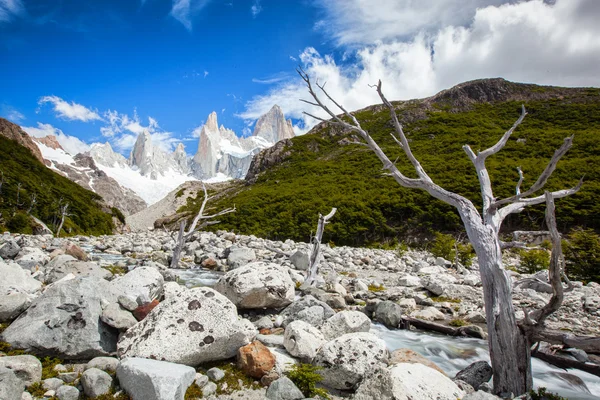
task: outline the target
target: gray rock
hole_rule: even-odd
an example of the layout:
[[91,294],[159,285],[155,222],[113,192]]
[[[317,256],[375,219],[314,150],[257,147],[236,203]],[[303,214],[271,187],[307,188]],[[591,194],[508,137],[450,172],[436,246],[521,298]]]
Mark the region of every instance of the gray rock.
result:
[[108,325],[120,330],[127,330],[138,322],[135,318],[131,312],[121,307],[119,303],[111,303],[104,309],[101,315],[101,320]]
[[32,395],[31,394],[27,392],[23,392],[21,396],[20,400],[34,400]]
[[0,295],[6,295],[15,292],[33,293],[37,292],[41,289],[42,283],[31,277],[30,272],[23,269],[17,264],[13,262],[7,263],[0,259],[0,276],[3,278],[0,281]]
[[283,344],[285,348],[292,356],[297,357],[305,361],[310,362],[315,356],[320,348],[326,341],[323,335],[318,329],[306,322],[299,320],[289,323],[285,330]]
[[88,363],[85,367],[85,369],[96,368],[102,370],[106,372],[116,372],[117,368],[119,364],[119,360],[115,358],[111,357],[96,357],[91,360]]
[[60,379],[64,382],[68,384],[68,383],[72,383],[78,379],[79,377],[79,373],[77,372],[63,372],[58,374],[58,378]]
[[238,268],[252,262],[256,260],[256,255],[253,249],[244,247],[239,247],[233,246],[227,249],[228,254],[227,257],[227,265],[234,269]]
[[206,374],[208,378],[212,380],[213,381],[217,382],[224,378],[225,376],[225,372],[219,368],[213,367],[208,370]]
[[13,260],[23,268],[33,271],[40,268],[47,264],[50,258],[46,252],[39,248],[35,247],[23,247],[16,258]]
[[3,339],[14,347],[42,356],[49,355],[69,359],[90,358],[115,351],[116,347],[117,332],[102,322],[100,316],[102,312],[101,303],[104,299],[115,301],[117,296],[112,295],[107,281],[89,277],[80,277],[70,280],[58,282],[48,287],[44,293],[33,302],[29,309],[10,325],[3,333]]
[[80,392],[77,388],[72,386],[65,385],[60,387],[56,390],[55,396],[60,400],[78,400],[80,396]]
[[277,264],[269,264],[262,262],[254,262],[243,266],[228,272],[218,281],[214,288],[228,298],[238,307],[243,309],[264,308],[281,308],[293,303],[295,292],[295,286],[288,273],[287,269]]
[[421,279],[418,277],[410,275],[406,275],[406,276],[400,278],[398,282],[399,287],[400,286],[411,287],[421,287]]
[[138,307],[138,303],[134,297],[124,295],[120,295],[117,300],[120,305],[125,309],[129,311],[133,311]]
[[199,287],[184,291],[178,296],[165,299],[160,305],[152,310],[146,318],[128,330],[121,338],[118,344],[118,352],[121,358],[128,357],[156,358],[191,366],[195,366],[205,362],[230,358],[236,355],[239,348],[251,342],[257,334],[255,327],[247,320],[238,318],[237,309],[227,298],[210,288]]
[[44,390],[51,390],[55,391],[56,390],[60,387],[64,385],[64,383],[61,379],[55,378],[49,378],[42,381],[42,386]]
[[461,399],[463,400],[500,400],[501,398],[490,393],[483,391],[480,390],[466,395]]
[[21,249],[17,242],[13,240],[10,240],[6,242],[0,247],[0,257],[4,259],[12,259],[16,257]]
[[258,329],[262,329],[267,328],[265,329],[270,329],[274,327],[273,323],[270,317],[266,316],[262,316],[259,320],[253,322],[254,326]]
[[421,364],[399,363],[386,368],[385,367],[374,370],[360,385],[353,400],[370,400],[374,399],[381,400],[412,399],[427,400],[455,400],[461,398],[465,394],[454,382],[438,371]]
[[290,258],[290,262],[293,264],[296,269],[304,271],[308,270],[310,265],[310,258],[308,253],[300,250],[299,250],[292,254]]
[[147,359],[133,358],[126,358],[119,365],[117,369],[117,377],[122,388],[135,400],[141,399],[146,400],[183,400],[186,390],[193,382],[196,376],[196,371],[192,368],[187,366],[161,361]]
[[373,315],[373,320],[383,323],[387,327],[393,329],[397,328],[402,318],[402,307],[394,302],[385,300],[381,302],[376,305]]
[[[101,279],[109,279],[113,274],[109,271],[102,268],[97,264],[93,262],[89,262],[73,260],[70,260],[55,266],[53,268],[49,268],[45,278],[45,283],[52,283],[64,278],[67,274],[72,274],[76,276],[89,276]],[[56,259],[63,257],[70,257],[72,256],[63,255],[55,258]]]
[[314,359],[313,364],[323,368],[318,372],[323,378],[323,384],[336,389],[346,390],[352,389],[368,375],[373,369],[386,364],[389,358],[389,353],[383,340],[370,333],[359,332],[344,335],[324,344],[320,349]]
[[287,377],[283,376],[272,383],[269,387],[266,392],[266,398],[270,400],[300,400],[306,398],[303,394],[291,380]]
[[479,361],[471,364],[467,367],[460,371],[456,374],[455,379],[459,379],[469,384],[474,388],[478,388],[483,383],[487,382],[491,379],[492,375],[492,369],[490,365],[485,361]]
[[29,355],[21,355],[15,356],[0,357],[0,367],[8,368],[13,371],[18,378],[22,381],[25,386],[29,386],[41,380],[42,376],[42,366],[40,361],[36,357]]
[[321,331],[326,340],[330,340],[348,333],[361,332],[369,332],[371,325],[371,321],[364,313],[357,311],[342,311],[327,319],[321,328]]
[[[316,299],[312,295],[308,295],[294,302],[282,311],[279,315],[284,319],[282,324],[284,327],[295,320],[302,320],[316,327],[320,327],[325,320],[335,315],[335,311],[330,306],[323,302]],[[322,314],[314,309],[310,312],[306,312],[302,313],[303,310],[310,308],[311,307],[316,307],[322,309]]]
[[201,388],[205,386],[209,381],[209,379],[207,376],[200,373],[196,373],[195,379],[194,382],[197,386]]
[[146,295],[152,300],[160,298],[163,293],[164,278],[157,269],[150,267],[138,267],[124,275],[112,280],[111,285],[119,294],[123,295],[132,296],[136,298],[141,295]]
[[217,385],[213,382],[209,382],[203,387],[202,388],[202,392],[204,397],[207,397],[215,393],[217,389]]
[[85,394],[89,397],[96,397],[108,393],[111,389],[113,384],[111,376],[107,373],[99,369],[95,368],[90,368],[85,371],[82,375],[80,380]]
[[272,335],[274,334],[268,335],[258,334],[255,339],[259,341],[263,344],[268,347],[279,347],[283,348],[284,346],[284,336],[280,335]]
[[30,296],[25,293],[18,292],[14,292],[6,295],[0,295],[0,322],[11,321],[20,315],[24,311],[28,308],[31,303]]
[[17,377],[13,371],[5,367],[0,366],[0,399],[13,400],[20,400],[25,387],[22,381]]

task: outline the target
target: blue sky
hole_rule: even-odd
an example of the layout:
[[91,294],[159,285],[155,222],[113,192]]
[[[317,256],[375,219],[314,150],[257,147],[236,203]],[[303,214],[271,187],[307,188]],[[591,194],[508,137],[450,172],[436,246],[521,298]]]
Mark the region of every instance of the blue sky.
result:
[[427,96],[465,80],[501,76],[511,80],[570,86],[600,86],[600,53],[599,2],[595,0],[517,1],[489,0],[299,0],[70,0],[50,1],[28,0],[0,0],[0,114],[23,126],[32,134],[56,133],[75,148],[85,148],[69,135],[88,143],[109,141],[126,155],[140,129],[149,129],[155,140],[167,149],[183,139],[189,153],[195,153],[197,129],[211,111],[218,111],[219,123],[240,133],[277,102],[301,134],[316,122],[302,115],[303,110],[316,112],[297,100],[306,94],[294,71],[300,63],[315,79],[326,80],[332,93],[352,110],[377,102],[377,98],[369,85],[381,78],[389,98],[402,99]]

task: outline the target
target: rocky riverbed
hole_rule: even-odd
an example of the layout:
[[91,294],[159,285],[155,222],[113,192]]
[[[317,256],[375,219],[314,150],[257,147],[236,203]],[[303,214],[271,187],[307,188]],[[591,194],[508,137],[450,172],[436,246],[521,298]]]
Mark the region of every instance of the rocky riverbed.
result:
[[[409,250],[402,252],[359,248],[323,246],[322,287],[300,290],[308,265],[310,245],[291,241],[279,242],[225,232],[198,233],[185,245],[179,271],[167,268],[175,241],[163,230],[122,235],[66,238],[3,234],[0,239],[0,317],[4,357],[0,357],[0,399],[52,398],[65,399],[87,398],[182,399],[187,390],[187,398],[236,398],[301,399],[305,397],[284,374],[295,363],[318,365],[323,384],[333,398],[350,397],[357,399],[428,398],[450,399],[485,398],[482,391],[489,390],[487,366],[479,363],[453,381],[455,371],[445,371],[421,356],[406,349],[391,349],[380,328],[372,329],[374,321],[395,331],[404,316],[460,327],[465,334],[485,339],[485,316],[477,262],[470,268],[455,266],[426,252]],[[600,285],[574,282],[574,290],[566,294],[562,308],[547,321],[550,328],[581,335],[600,336]],[[550,298],[543,272],[534,276],[514,274],[514,302],[518,309],[542,307]],[[565,374],[578,398],[593,398],[594,394],[578,376]],[[578,351],[572,356],[598,363],[597,357]],[[58,357],[62,362],[42,366],[43,357]],[[507,265],[518,263],[518,259],[506,259]],[[485,377],[471,381],[472,375]]]

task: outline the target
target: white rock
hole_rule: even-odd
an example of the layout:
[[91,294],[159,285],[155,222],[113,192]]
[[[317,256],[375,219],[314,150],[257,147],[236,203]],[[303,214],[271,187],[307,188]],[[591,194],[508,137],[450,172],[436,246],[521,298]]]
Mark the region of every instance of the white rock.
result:
[[373,372],[359,387],[354,397],[355,400],[408,400],[412,399],[427,400],[455,400],[460,398],[465,394],[454,382],[440,372],[422,364],[400,363],[387,368],[382,368]]
[[131,296],[136,298],[141,295],[146,295],[152,300],[160,298],[163,293],[164,278],[157,269],[150,267],[138,267],[132,271],[111,281],[111,285],[119,294]]
[[250,321],[238,318],[237,310],[234,304],[221,294],[210,288],[199,287],[184,291],[178,296],[166,299],[149,313],[146,318],[128,330],[121,338],[118,344],[118,352],[121,358],[128,357],[154,358],[187,365],[195,366],[205,362],[230,358],[236,355],[238,349],[252,341],[257,334],[257,330]]
[[347,334],[328,342],[322,346],[314,359],[313,364],[322,368],[318,373],[323,376],[323,384],[336,389],[347,390],[352,389],[368,375],[373,369],[386,364],[389,358],[389,353],[383,340],[370,333],[359,332]]
[[399,287],[400,286],[411,287],[419,287],[423,284],[421,284],[421,279],[418,277],[410,275],[406,275],[406,276],[400,278],[398,282]]
[[193,368],[186,366],[168,362],[147,359],[133,358],[126,358],[119,365],[117,369],[117,377],[122,388],[131,396],[133,400],[183,400],[186,390],[193,382],[196,377],[196,372]]
[[87,396],[93,398],[105,394],[109,392],[112,386],[112,377],[107,373],[99,369],[95,368],[92,368],[85,370],[81,377],[81,382],[84,392]]
[[21,355],[15,356],[0,357],[0,367],[8,368],[14,372],[19,379],[23,382],[25,386],[29,386],[41,380],[42,376],[42,366],[40,361],[36,357],[29,355]]
[[369,332],[371,324],[370,320],[364,313],[357,311],[341,311],[325,321],[321,328],[321,331],[326,340],[330,340],[348,333],[361,332]]
[[276,264],[269,264],[262,262],[255,262],[228,272],[219,280],[215,286],[215,290],[223,294],[237,306],[244,309],[270,307],[271,308],[279,308],[284,307],[292,303],[294,299],[295,290],[295,286],[288,273],[286,268]]
[[435,307],[431,306],[425,308],[421,310],[415,311],[410,315],[413,317],[429,321],[440,320],[444,320],[445,318],[444,314]]
[[294,321],[287,325],[284,335],[284,346],[291,355],[306,361],[309,361],[313,359],[319,349],[326,341],[323,335],[318,329],[306,322],[300,320]]
[[35,293],[41,289],[42,283],[32,277],[30,272],[22,268],[17,264],[13,262],[7,263],[0,259],[0,275],[2,278],[0,281],[0,294],[6,295],[16,291],[18,292]]

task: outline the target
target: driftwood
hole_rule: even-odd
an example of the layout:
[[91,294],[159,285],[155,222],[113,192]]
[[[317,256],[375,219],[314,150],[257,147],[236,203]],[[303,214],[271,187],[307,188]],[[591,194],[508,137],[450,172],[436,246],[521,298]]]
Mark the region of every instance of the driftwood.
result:
[[437,332],[450,336],[462,336],[478,338],[482,338],[478,331],[469,329],[469,326],[459,327],[457,328],[407,316],[403,316],[400,325],[400,329],[408,329],[412,326],[418,329]]
[[582,336],[578,336],[568,333],[550,330],[545,330],[535,334],[532,340],[546,342],[552,344],[558,344],[566,346],[564,347],[576,348],[591,354],[600,354],[600,337]]
[[316,235],[312,239],[312,244],[313,244],[307,276],[306,280],[302,286],[302,289],[305,289],[316,284],[318,276],[319,267],[321,260],[321,242],[325,227],[329,220],[333,217],[337,210],[336,208],[332,208],[329,214],[325,215],[319,214],[319,220]]
[[553,354],[546,351],[538,350],[532,351],[532,356],[537,358],[548,363],[564,369],[568,368],[572,368],[581,370],[600,377],[600,365],[590,363],[586,363],[564,357]]

